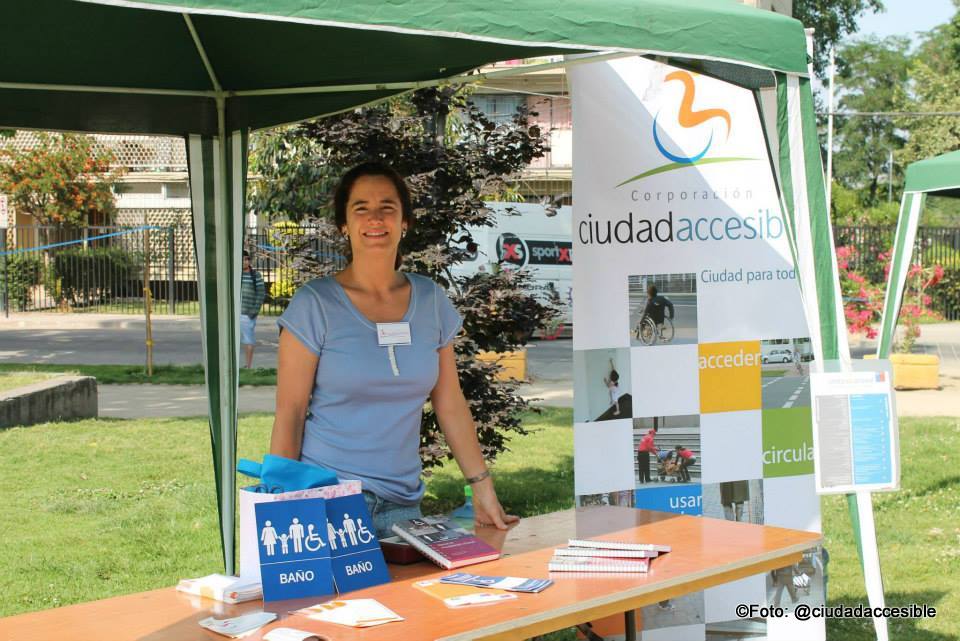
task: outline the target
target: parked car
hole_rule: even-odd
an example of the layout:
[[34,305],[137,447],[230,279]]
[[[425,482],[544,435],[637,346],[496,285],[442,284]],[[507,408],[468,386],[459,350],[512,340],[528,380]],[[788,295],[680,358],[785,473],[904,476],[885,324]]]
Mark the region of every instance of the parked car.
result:
[[772,363],[788,363],[793,361],[793,352],[789,349],[773,349],[763,355],[762,360],[763,364]]

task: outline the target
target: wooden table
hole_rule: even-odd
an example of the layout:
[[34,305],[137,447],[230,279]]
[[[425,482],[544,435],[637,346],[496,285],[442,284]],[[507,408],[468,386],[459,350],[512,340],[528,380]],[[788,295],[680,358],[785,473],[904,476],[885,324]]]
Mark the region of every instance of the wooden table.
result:
[[392,583],[349,593],[348,598],[375,598],[407,620],[366,629],[354,629],[288,615],[288,611],[324,600],[319,598],[263,604],[259,601],[232,606],[182,594],[167,588],[0,619],[0,641],[62,639],[66,641],[212,641],[226,638],[200,628],[196,622],[209,616],[223,618],[261,609],[277,612],[281,619],[246,639],[257,641],[272,627],[291,627],[312,631],[334,641],[373,641],[407,639],[418,641],[519,640],[601,618],[799,562],[802,551],[821,543],[820,534],[713,519],[617,507],[588,507],[524,519],[507,533],[485,528],[477,534],[503,550],[504,558],[469,568],[477,574],[547,578],[547,563],[555,547],[574,537],[670,544],[673,552],[655,559],[648,574],[576,577],[554,572],[555,584],[538,595],[518,594],[518,598],[494,605],[453,610],[411,586],[412,581],[449,574],[426,562],[405,566],[391,566]]

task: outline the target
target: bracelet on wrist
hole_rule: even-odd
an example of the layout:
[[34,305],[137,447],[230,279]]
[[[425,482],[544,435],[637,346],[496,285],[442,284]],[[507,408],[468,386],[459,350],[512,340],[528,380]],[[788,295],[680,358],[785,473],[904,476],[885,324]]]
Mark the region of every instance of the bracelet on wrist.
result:
[[466,482],[471,485],[475,484],[491,476],[491,472],[488,468],[481,473],[475,476],[465,478]]

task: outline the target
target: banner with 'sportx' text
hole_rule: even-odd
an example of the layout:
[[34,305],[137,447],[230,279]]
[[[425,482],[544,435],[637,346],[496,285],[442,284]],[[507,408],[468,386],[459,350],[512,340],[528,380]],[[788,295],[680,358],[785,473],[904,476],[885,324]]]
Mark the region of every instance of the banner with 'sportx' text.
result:
[[[733,85],[640,57],[571,67],[574,129],[573,242],[578,261],[573,277],[575,482],[578,505],[611,504],[815,531],[821,528],[819,500],[815,492],[809,370],[812,354],[789,244],[754,93]],[[805,553],[799,564],[644,608],[642,638],[678,641],[729,638],[824,639],[823,621],[798,621],[789,615],[797,604],[824,604],[825,555],[818,549]],[[785,609],[784,617],[739,618],[735,607],[742,602]]]

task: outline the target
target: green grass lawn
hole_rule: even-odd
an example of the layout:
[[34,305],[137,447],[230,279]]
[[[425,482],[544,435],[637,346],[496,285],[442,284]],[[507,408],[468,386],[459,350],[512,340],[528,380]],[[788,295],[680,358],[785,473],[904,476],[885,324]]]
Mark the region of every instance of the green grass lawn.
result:
[[[51,424],[0,431],[0,458],[7,466],[0,480],[0,494],[8,503],[4,528],[7,553],[0,556],[0,616],[172,585],[180,578],[215,572],[221,567],[207,424],[199,419],[151,419],[147,420],[102,420]],[[938,608],[937,619],[891,621],[891,638],[930,641],[957,639],[960,634],[960,474],[949,463],[960,448],[960,419],[904,419],[901,424],[903,491],[875,496],[875,512],[889,606],[923,602]],[[512,442],[512,451],[503,455],[494,467],[499,495],[510,512],[525,516],[571,507],[573,490],[571,410],[549,409],[542,415],[527,415],[526,425],[536,431]],[[829,597],[831,604],[867,603],[844,497],[826,497],[822,500],[826,545],[830,552]],[[424,512],[446,511],[462,502],[462,479],[452,463],[430,476]],[[257,458],[266,450],[272,417],[250,414],[239,421],[239,456]],[[828,621],[828,638],[857,641],[873,639],[870,621]],[[550,639],[572,639],[571,633],[559,633]]]
[[[207,422],[200,419],[155,419],[141,420],[93,420],[0,430],[0,458],[8,470],[0,479],[0,493],[8,502],[4,542],[16,540],[16,554],[0,554],[0,616],[172,585],[180,579],[222,570]],[[531,415],[527,425],[538,430],[515,443],[515,451],[503,455],[496,467],[502,501],[522,517],[572,506],[572,435],[570,410],[548,410],[541,416]],[[429,480],[424,510],[446,510],[462,503],[463,484],[454,462],[435,472]],[[239,422],[239,457],[260,458],[268,446],[272,415],[245,415]]]
[[[161,384],[200,385],[205,384],[203,365],[154,365],[153,375],[148,377],[144,365],[116,365],[32,364],[2,363],[0,367],[0,374],[6,373],[51,372],[78,374],[96,377],[99,384],[140,384],[144,383]],[[262,386],[276,384],[276,370],[272,368],[240,369],[240,385]]]
[[[900,419],[900,438],[902,475],[900,492],[874,494],[874,506],[887,606],[927,603],[937,609],[937,618],[929,620],[890,620],[890,638],[923,641],[937,641],[960,638],[960,476],[956,464],[960,443],[960,418]],[[831,496],[821,499],[825,545],[830,553],[828,597],[831,604],[866,604],[867,600],[845,496]],[[828,639],[859,640],[874,639],[872,621],[832,620],[828,624]]]
[[3,392],[53,378],[57,376],[57,373],[37,372],[28,372],[14,371],[6,372],[0,371],[0,392]]

